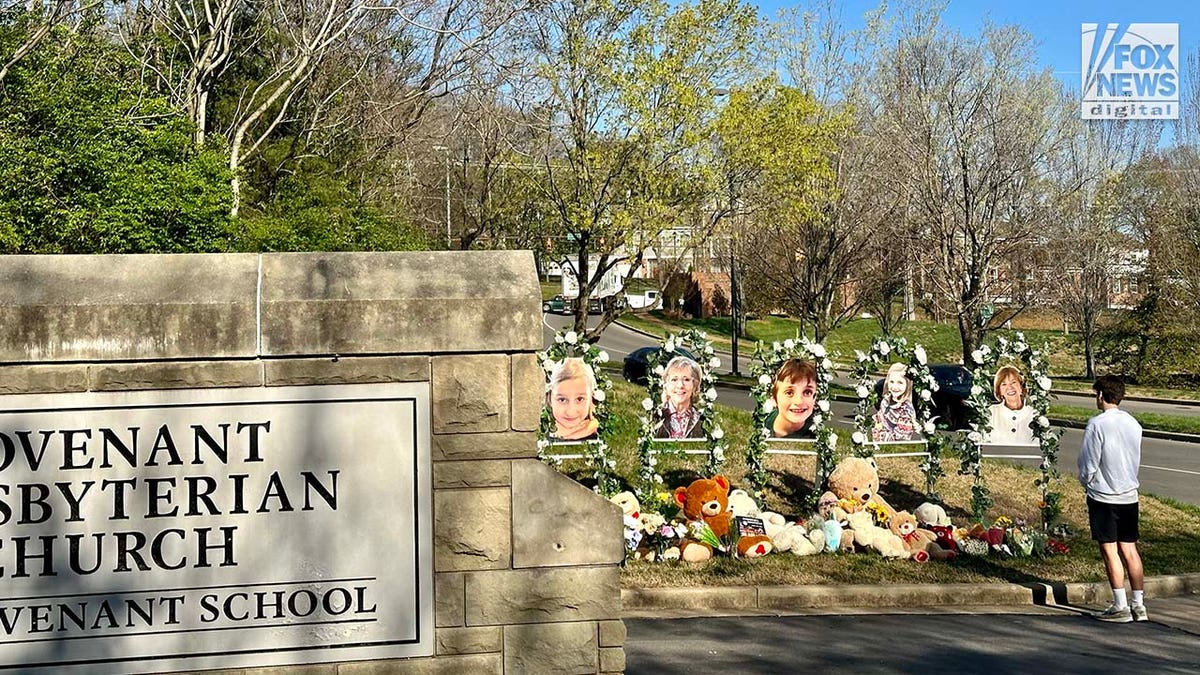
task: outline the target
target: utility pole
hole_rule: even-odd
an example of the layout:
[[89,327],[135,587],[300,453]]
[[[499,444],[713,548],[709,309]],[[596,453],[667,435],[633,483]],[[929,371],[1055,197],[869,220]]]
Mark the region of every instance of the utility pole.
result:
[[739,376],[739,355],[738,350],[740,310],[739,295],[736,272],[736,260],[733,244],[734,240],[732,234],[729,240],[731,299],[732,351],[732,372],[733,376]]
[[449,147],[441,145],[437,145],[431,148],[444,153],[444,191],[445,213],[446,235],[446,244],[447,250],[451,250],[451,216],[450,193],[450,180]]

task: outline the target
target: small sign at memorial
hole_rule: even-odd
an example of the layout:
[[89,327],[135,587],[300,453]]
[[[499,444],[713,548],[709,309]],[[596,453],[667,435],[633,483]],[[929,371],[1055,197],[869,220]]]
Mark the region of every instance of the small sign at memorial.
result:
[[433,654],[432,538],[428,383],[421,383],[0,396],[0,584],[0,671],[130,673],[248,667],[424,656]]

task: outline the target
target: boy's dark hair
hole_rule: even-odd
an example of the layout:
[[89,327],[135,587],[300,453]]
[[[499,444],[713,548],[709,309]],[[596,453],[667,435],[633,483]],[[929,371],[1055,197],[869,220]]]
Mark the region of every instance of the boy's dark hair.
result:
[[1116,405],[1120,403],[1125,395],[1125,385],[1122,378],[1116,375],[1101,375],[1094,383],[1092,387],[1095,392],[1101,395],[1104,401],[1111,405]]
[[772,399],[777,395],[781,384],[810,380],[815,384],[817,380],[817,370],[814,363],[806,359],[793,359],[786,360],[776,374],[772,389]]

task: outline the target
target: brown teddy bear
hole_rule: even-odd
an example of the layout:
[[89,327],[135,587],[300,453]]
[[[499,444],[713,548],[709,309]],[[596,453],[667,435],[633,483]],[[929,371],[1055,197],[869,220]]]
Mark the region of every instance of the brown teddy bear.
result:
[[888,523],[889,529],[903,541],[905,548],[909,553],[911,558],[920,562],[926,562],[931,559],[938,560],[946,560],[955,558],[955,553],[944,549],[937,544],[937,535],[931,531],[919,528],[916,518],[907,511],[901,511],[890,517]]
[[[839,462],[828,478],[829,489],[843,502],[857,504],[859,508],[864,508],[870,503],[878,505],[890,516],[895,514],[895,510],[878,494],[879,480],[877,468],[873,459],[854,457],[846,457]],[[846,508],[847,511],[858,510],[853,508]]]
[[[706,523],[718,538],[725,540],[732,534],[736,536],[736,527],[729,506],[729,480],[719,473],[711,479],[697,479],[687,487],[677,487],[674,496],[689,523],[699,521]],[[765,555],[774,549],[769,536],[756,535],[737,538],[737,550],[740,556],[751,558]],[[688,562],[705,562],[713,556],[713,550],[710,545],[688,538],[681,544],[681,559]]]

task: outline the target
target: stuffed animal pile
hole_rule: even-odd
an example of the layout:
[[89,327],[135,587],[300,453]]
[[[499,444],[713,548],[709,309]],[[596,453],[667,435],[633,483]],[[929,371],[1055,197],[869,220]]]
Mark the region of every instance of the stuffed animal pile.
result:
[[[912,513],[896,510],[879,495],[880,478],[873,459],[848,457],[840,461],[828,478],[829,490],[818,500],[818,512],[805,519],[791,520],[779,513],[763,510],[751,495],[740,489],[732,490],[728,479],[722,475],[698,479],[685,487],[678,487],[668,498],[679,511],[678,517],[643,511],[633,493],[624,492],[610,498],[623,509],[626,544],[632,558],[652,561],[671,560],[702,563],[721,553],[746,558],[758,558],[773,552],[805,556],[826,552],[872,552],[888,558],[910,559],[922,562],[954,558],[956,533],[942,507],[925,502]],[[754,519],[762,522],[760,530]]]

